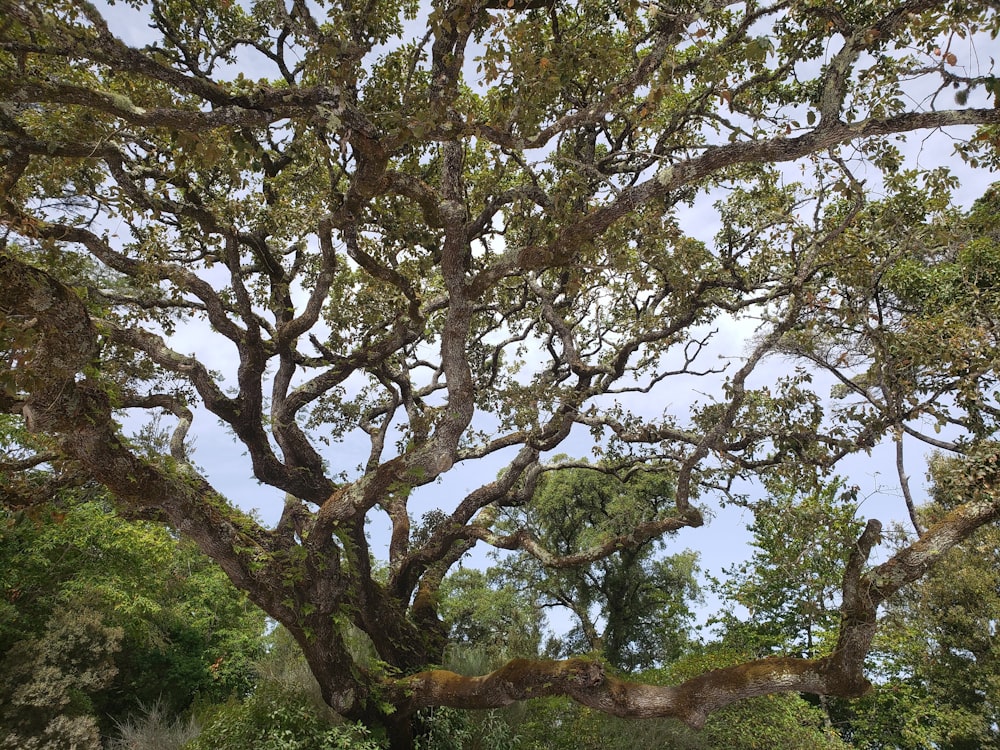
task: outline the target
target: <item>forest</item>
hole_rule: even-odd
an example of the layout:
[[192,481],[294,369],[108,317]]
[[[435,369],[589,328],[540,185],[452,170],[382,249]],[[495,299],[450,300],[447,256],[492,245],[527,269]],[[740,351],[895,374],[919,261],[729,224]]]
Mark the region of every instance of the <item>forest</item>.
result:
[[[1000,182],[1000,86],[993,57],[1000,20],[995,2],[678,0],[0,0],[0,748],[319,748],[998,748],[1000,695],[994,649],[1000,603],[1000,383]],[[749,541],[743,557],[720,567],[710,561],[737,544],[734,518]],[[869,490],[859,478],[878,475],[892,483]]]

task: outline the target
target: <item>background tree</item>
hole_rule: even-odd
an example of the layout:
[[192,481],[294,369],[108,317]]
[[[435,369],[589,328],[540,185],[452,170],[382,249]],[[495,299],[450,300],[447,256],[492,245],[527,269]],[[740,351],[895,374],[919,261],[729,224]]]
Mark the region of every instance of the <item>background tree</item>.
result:
[[442,582],[440,615],[449,629],[449,644],[448,662],[453,665],[460,661],[471,661],[478,669],[455,669],[464,673],[480,673],[496,667],[511,658],[538,656],[544,618],[533,591],[517,582],[505,581],[496,569],[483,570],[463,567],[455,570]]
[[[528,553],[507,559],[499,568],[515,588],[526,588],[543,608],[559,607],[571,613],[573,625],[566,633],[551,641],[547,649],[554,657],[597,651],[615,668],[629,673],[676,660],[688,644],[694,617],[691,608],[698,598],[696,554],[689,551],[663,557],[663,542],[654,539],[618,550],[588,564],[563,567],[546,566]],[[540,480],[531,503],[508,512],[510,527],[527,529],[538,544],[560,558],[572,558],[603,538],[623,536],[639,525],[657,522],[673,511],[673,481],[666,474],[652,470],[631,472],[624,480],[595,466],[580,465],[549,473]]]
[[726,577],[714,582],[713,588],[730,607],[715,619],[726,642],[762,656],[774,653],[797,653],[811,658],[828,651],[839,624],[839,595],[851,544],[862,532],[862,524],[857,517],[856,489],[845,487],[842,479],[813,477],[812,486],[773,476],[766,484],[768,495],[749,504],[754,518],[747,528],[751,533],[752,557],[725,570]]
[[[973,45],[999,31],[995,4],[929,2],[607,4],[440,0],[427,9],[410,2],[134,2],[103,12],[88,2],[0,0],[0,345],[5,368],[0,410],[16,417],[24,440],[2,460],[18,498],[36,497],[23,472],[55,462],[66,480],[102,484],[123,518],[162,519],[193,540],[299,643],[329,705],[345,717],[388,729],[395,747],[411,747],[414,716],[429,707],[487,708],[556,693],[619,716],[676,716],[695,727],[734,701],[779,691],[855,696],[869,688],[863,670],[881,603],[1000,511],[995,453],[985,441],[997,417],[992,358],[949,338],[933,359],[899,347],[927,321],[883,273],[909,257],[931,266],[960,252],[969,223],[953,227],[949,177],[906,172],[894,136],[961,125],[981,127],[959,147],[970,163],[995,164],[997,83]],[[954,511],[879,566],[864,570],[881,525],[872,518],[847,557],[836,645],[826,657],[752,660],[666,686],[623,683],[593,659],[511,661],[489,675],[469,677],[439,669],[448,636],[437,607],[443,577],[477,543],[526,552],[550,568],[586,565],[672,532],[697,527],[734,481],[780,464],[829,466],[891,434],[915,434],[929,414],[962,434],[943,447],[970,458],[968,481],[951,484]],[[530,503],[551,452],[588,430],[619,475],[646,463],[671,470],[674,509],[623,531],[604,529],[586,549],[564,556],[544,548],[528,528],[506,528],[506,510]],[[212,430],[220,419],[248,470],[285,508],[272,528],[242,512],[191,461],[187,433]],[[832,407],[801,379],[759,384],[760,364],[774,351],[800,356],[840,377],[849,399]],[[170,415],[175,428],[164,450],[152,456],[132,444],[119,425],[123,412]],[[713,243],[686,233],[684,212],[715,195],[722,229]],[[735,318],[756,328],[748,343],[717,360],[715,331]],[[387,560],[376,566],[365,526],[371,516],[391,526]],[[451,468],[481,462],[493,478],[470,490],[445,480]],[[432,498],[444,521],[416,532],[410,508]],[[125,41],[118,13],[150,22],[148,38]],[[350,646],[364,632],[380,667],[358,662]],[[776,165],[794,163],[807,170],[808,184],[791,183]],[[692,378],[702,375],[709,397],[687,409]],[[885,194],[877,201],[855,175],[864,167]],[[677,413],[649,413],[660,398]]]

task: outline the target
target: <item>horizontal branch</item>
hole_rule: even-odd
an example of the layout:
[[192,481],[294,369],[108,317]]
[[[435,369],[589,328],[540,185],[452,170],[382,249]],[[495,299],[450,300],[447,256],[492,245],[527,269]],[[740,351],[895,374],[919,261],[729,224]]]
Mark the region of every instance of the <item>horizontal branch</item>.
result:
[[877,624],[877,607],[900,588],[922,576],[949,549],[969,537],[977,529],[1000,516],[1000,493],[995,492],[997,456],[982,461],[988,467],[985,485],[973,490],[971,499],[954,510],[919,539],[867,573],[862,573],[870,554],[881,537],[881,523],[871,520],[853,548],[845,571],[841,622],[836,648],[831,655],[817,659],[782,657],[767,658],[707,672],[673,687],[623,681],[608,673],[600,662],[578,657],[563,661],[516,659],[483,676],[462,676],[446,670],[429,670],[393,682],[390,689],[400,694],[399,703],[409,711],[434,705],[471,709],[499,708],[521,700],[550,696],[567,696],[580,703],[613,716],[637,718],[675,717],[696,728],[702,727],[710,714],[738,701],[769,694],[795,692],[849,698],[861,696],[872,688],[863,671]]
[[561,661],[517,659],[484,676],[468,677],[444,670],[430,670],[397,681],[392,688],[402,694],[399,702],[412,710],[432,706],[444,706],[467,709],[500,708],[518,701],[548,696],[567,696],[588,707],[622,718],[675,717],[695,728],[702,728],[711,713],[741,700],[779,692],[802,692],[855,698],[870,689],[867,681],[842,681],[830,658],[814,660],[775,657],[711,671],[676,686],[658,686],[624,681],[610,674],[600,662],[582,657]]

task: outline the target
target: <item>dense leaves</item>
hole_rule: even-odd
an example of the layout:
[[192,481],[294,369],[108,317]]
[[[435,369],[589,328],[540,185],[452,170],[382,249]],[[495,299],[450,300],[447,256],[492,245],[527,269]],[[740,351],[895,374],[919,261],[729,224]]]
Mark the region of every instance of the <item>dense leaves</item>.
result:
[[[181,544],[161,526],[145,523],[125,523],[112,512],[103,497],[82,498],[66,493],[52,504],[3,514],[0,532],[0,661],[4,666],[1,690],[5,697],[1,728],[12,734],[3,741],[26,747],[37,739],[63,746],[97,747],[98,730],[106,733],[141,707],[158,703],[171,714],[185,710],[195,698],[212,701],[249,690],[253,679],[251,663],[260,649],[264,618],[210,561],[188,543]],[[72,737],[88,724],[86,736]]]
[[[537,607],[563,609],[571,614],[573,626],[547,649],[554,657],[598,651],[616,668],[629,673],[675,660],[686,648],[693,617],[691,607],[698,597],[696,554],[689,551],[667,556],[657,555],[659,545],[651,539],[644,544],[619,549],[587,565],[551,568],[526,554],[500,565],[501,575],[517,588],[527,588]],[[521,511],[512,511],[511,526],[529,529],[545,548],[564,558],[656,520],[672,509],[673,485],[668,475],[651,471],[636,472],[623,480],[596,467],[581,466],[550,474],[540,482],[532,504]]]

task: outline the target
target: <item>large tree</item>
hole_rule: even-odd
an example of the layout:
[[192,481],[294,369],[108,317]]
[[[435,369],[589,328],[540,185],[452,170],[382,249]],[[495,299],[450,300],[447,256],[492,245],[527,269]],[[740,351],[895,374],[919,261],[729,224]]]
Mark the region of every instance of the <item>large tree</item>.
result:
[[[0,340],[4,361],[0,409],[22,419],[26,438],[3,458],[6,494],[26,503],[48,491],[18,473],[48,463],[57,482],[99,481],[126,517],[163,519],[192,539],[298,641],[331,706],[347,717],[386,727],[398,748],[411,744],[411,716],[424,707],[486,708],[546,694],[562,694],[619,716],[674,716],[699,727],[710,712],[744,698],[779,691],[860,695],[879,605],[960,539],[1000,515],[996,448],[987,442],[999,414],[993,389],[996,316],[961,317],[973,307],[930,308],[904,277],[960,254],[972,230],[946,206],[952,181],[904,171],[897,138],[967,124],[953,135],[968,161],[992,160],[1000,112],[985,50],[1000,24],[992,2],[658,2],[439,0],[428,8],[399,0],[358,2],[136,0],[103,8],[84,0],[0,1]],[[735,478],[830,465],[889,436],[919,436],[928,413],[958,435],[941,446],[970,456],[965,481],[952,484],[953,508],[913,544],[866,572],[880,524],[873,519],[848,554],[837,647],[822,658],[775,658],[726,667],[666,688],[621,682],[594,659],[518,660],[477,678],[436,670],[447,641],[435,594],[449,568],[477,543],[526,552],[551,569],[586,564],[666,534],[698,527]],[[505,529],[503,509],[531,502],[549,451],[590,434],[606,468],[669,467],[674,501],[561,556],[525,529]],[[241,449],[234,456],[285,508],[272,528],[241,511],[191,460],[189,433],[213,430],[220,419]],[[827,369],[841,380],[843,400],[828,405],[803,374],[768,384],[752,379],[775,351]],[[160,456],[137,450],[120,425],[125,414],[172,414],[177,428]],[[687,211],[703,211],[714,194],[723,226],[714,243],[688,233]],[[390,526],[387,559],[378,564],[365,530],[370,517]],[[480,463],[481,486],[440,482],[453,467]],[[411,525],[411,502],[440,510],[436,524]],[[755,332],[716,357],[735,320]],[[957,277],[977,306],[990,307],[975,280]],[[367,634],[374,660],[351,648],[356,630]],[[779,165],[803,167],[806,184],[790,183]],[[936,316],[949,316],[955,336],[932,326]]]

